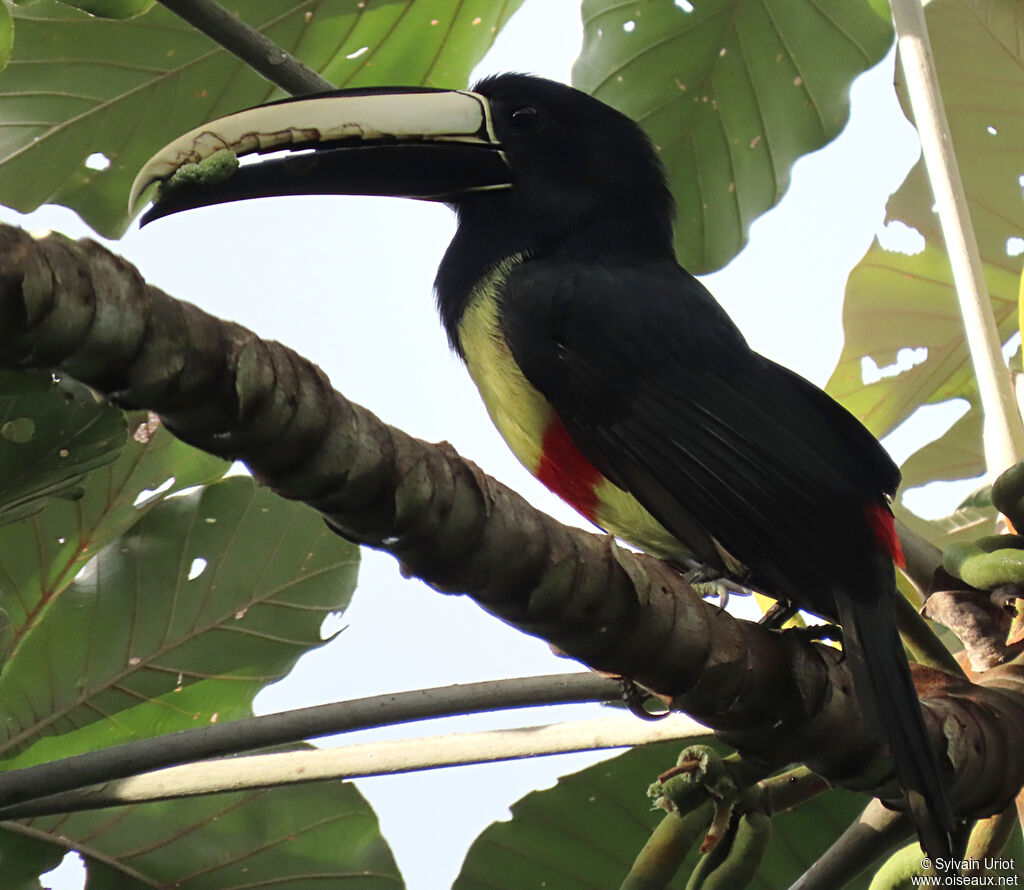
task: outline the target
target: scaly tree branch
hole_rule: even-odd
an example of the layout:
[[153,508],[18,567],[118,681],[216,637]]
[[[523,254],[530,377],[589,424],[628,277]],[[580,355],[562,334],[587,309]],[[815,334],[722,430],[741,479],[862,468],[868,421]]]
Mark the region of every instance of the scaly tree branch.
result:
[[[0,233],[0,364],[56,368],[99,389],[123,407],[149,407],[182,439],[221,456],[245,460],[255,477],[284,497],[303,500],[321,512],[333,528],[351,540],[389,552],[440,592],[469,593],[482,608],[596,669],[631,677],[718,732],[720,737],[748,757],[776,765],[800,761],[830,780],[899,800],[889,767],[879,761],[885,743],[860,710],[848,665],[838,650],[812,641],[804,632],[777,633],[734,617],[701,599],[672,567],[651,557],[622,550],[610,538],[561,526],[443,445],[430,445],[396,430],[335,392],[319,368],[277,343],[263,341],[237,324],[223,322],[146,284],[134,267],[93,242],[50,236],[38,240],[7,226]],[[955,758],[952,804],[964,816],[1001,812],[1024,783],[1024,761],[1007,755],[1024,744],[1024,670],[1012,663],[992,668],[977,685],[925,668],[915,672],[932,741],[944,764]]]

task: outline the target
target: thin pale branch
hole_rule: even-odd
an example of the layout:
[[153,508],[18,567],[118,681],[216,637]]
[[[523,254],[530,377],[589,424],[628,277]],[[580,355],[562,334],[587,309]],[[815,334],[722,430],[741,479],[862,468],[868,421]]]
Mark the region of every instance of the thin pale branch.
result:
[[[965,674],[953,655],[908,599],[901,597],[897,601],[897,624],[904,641],[909,647],[917,662],[961,677]],[[896,518],[896,528],[905,559],[904,574],[925,602],[932,590],[937,573],[942,569],[942,554],[940,550],[913,530],[905,522]]]
[[972,225],[939,86],[921,0],[892,0],[891,4],[901,64],[943,235],[949,257],[967,342],[978,384],[984,417],[984,443],[989,481],[1024,457],[1024,428],[1013,392],[1009,371],[1002,357],[1001,344],[984,278],[983,267]]
[[710,735],[708,728],[680,714],[654,722],[641,721],[627,713],[612,717],[544,726],[397,740],[334,748],[284,752],[191,763],[0,809],[0,821],[160,800],[321,781],[358,778],[528,758],[563,753],[633,747]]
[[170,766],[358,730],[454,715],[536,706],[612,700],[622,693],[621,683],[595,674],[576,673],[446,686],[370,697],[206,726],[119,745],[55,761],[0,774],[0,807]]

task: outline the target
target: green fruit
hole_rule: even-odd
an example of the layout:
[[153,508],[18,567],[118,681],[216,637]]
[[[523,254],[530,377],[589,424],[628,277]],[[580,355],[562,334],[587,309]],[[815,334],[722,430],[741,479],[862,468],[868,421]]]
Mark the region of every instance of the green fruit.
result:
[[994,505],[1001,513],[1007,517],[1016,529],[1021,529],[1020,523],[1024,523],[1024,461],[1003,472],[994,483],[991,492],[991,498]]
[[1017,535],[998,535],[983,538],[971,543],[956,543],[949,546],[943,555],[943,567],[951,574],[960,578],[973,587],[983,590],[990,590],[1008,583],[1024,583],[1024,537]]
[[734,823],[729,832],[712,851],[703,857],[688,881],[687,890],[741,890],[749,885],[755,877],[770,840],[771,824],[769,817],[760,812],[753,811],[742,814]]

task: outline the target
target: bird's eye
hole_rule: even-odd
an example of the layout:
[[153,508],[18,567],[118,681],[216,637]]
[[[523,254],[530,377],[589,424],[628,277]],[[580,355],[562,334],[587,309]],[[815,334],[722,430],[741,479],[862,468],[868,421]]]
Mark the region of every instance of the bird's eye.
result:
[[528,133],[537,129],[540,123],[540,115],[537,109],[531,106],[522,106],[514,109],[511,113],[510,119],[512,127],[519,133]]

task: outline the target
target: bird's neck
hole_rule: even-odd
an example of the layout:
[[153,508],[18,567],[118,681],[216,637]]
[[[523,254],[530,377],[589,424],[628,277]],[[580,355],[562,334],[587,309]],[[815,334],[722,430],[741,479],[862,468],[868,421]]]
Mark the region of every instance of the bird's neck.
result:
[[435,282],[438,309],[452,348],[462,354],[458,336],[460,321],[476,286],[508,259],[515,256],[528,260],[633,267],[655,261],[675,262],[670,223],[653,230],[648,217],[634,224],[620,213],[594,213],[582,216],[572,225],[557,226],[535,214],[525,215],[518,213],[515,203],[486,192],[478,201],[468,201],[457,208],[458,227],[439,267]]
[[496,213],[475,213],[464,205],[457,208],[458,222],[456,232],[443,257],[434,282],[438,309],[451,347],[462,355],[462,350],[458,335],[459,324],[474,289],[500,262],[516,254],[526,254],[530,240],[528,233],[513,225],[514,221],[507,217],[501,221]]

